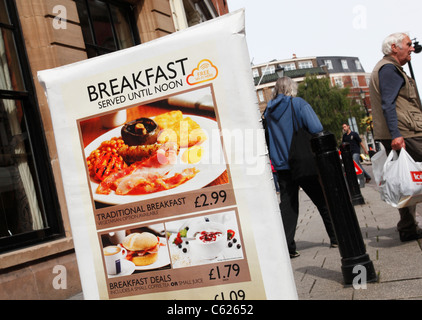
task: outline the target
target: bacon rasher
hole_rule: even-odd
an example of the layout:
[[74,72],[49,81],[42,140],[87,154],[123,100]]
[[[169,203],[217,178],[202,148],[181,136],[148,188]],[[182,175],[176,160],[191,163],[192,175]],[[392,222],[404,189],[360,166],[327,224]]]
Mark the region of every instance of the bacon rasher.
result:
[[189,168],[184,170],[169,177],[167,175],[176,161],[177,153],[173,150],[167,151],[159,150],[156,154],[146,160],[134,163],[129,167],[112,174],[102,181],[97,188],[96,192],[99,194],[109,194],[113,189],[117,195],[133,195],[149,193],[171,189],[180,185],[194,177],[198,171],[194,168]]

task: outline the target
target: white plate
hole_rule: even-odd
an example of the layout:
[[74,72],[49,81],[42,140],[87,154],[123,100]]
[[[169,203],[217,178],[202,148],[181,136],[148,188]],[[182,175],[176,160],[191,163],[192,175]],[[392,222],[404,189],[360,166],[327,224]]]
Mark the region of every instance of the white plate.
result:
[[[177,163],[173,168],[168,175],[169,177],[173,175],[172,173],[180,172],[184,169],[194,167],[199,170],[195,177],[181,185],[172,189],[148,194],[136,195],[116,195],[113,190],[109,195],[96,194],[96,190],[99,184],[91,179],[90,182],[94,200],[102,203],[114,205],[134,202],[185,192],[202,188],[220,176],[226,169],[226,165],[223,156],[217,122],[207,118],[192,115],[188,115],[184,118],[189,117],[199,125],[205,133],[207,138],[201,145],[203,148],[203,154],[200,162],[193,164],[186,164],[181,161],[181,157],[185,149],[181,149],[179,153]],[[110,140],[114,137],[120,137],[122,125],[105,133],[90,143],[85,149],[85,156],[88,157],[92,151],[99,147],[103,141]]]

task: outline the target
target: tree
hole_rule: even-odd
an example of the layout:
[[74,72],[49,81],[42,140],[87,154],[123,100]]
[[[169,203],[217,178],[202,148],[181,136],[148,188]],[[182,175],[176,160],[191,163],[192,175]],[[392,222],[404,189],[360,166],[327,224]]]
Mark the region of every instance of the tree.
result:
[[361,119],[365,117],[365,112],[362,110],[360,105],[354,103],[348,96],[349,88],[342,88],[331,86],[329,78],[322,78],[318,79],[315,75],[307,75],[304,81],[299,86],[297,95],[305,100],[311,105],[318,116],[325,130],[334,134],[338,143],[341,143],[342,133],[342,123],[348,123],[348,118],[355,117],[358,125],[362,128]]

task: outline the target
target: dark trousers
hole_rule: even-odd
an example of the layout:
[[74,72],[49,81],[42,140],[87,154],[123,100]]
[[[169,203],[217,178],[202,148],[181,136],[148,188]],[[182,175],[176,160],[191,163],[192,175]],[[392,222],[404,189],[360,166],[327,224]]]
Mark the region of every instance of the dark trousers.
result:
[[[400,219],[397,225],[397,228],[400,233],[404,235],[411,235],[417,232],[419,228],[416,219],[416,205],[411,206],[398,209],[400,215]],[[407,153],[412,157],[414,161],[418,162],[422,162],[422,137],[417,137],[413,138],[405,138],[406,149]],[[387,156],[391,150],[391,140],[380,140],[386,150]]]
[[332,243],[337,243],[332,223],[329,214],[322,188],[319,181],[318,177],[312,178],[299,182],[292,181],[291,170],[280,170],[282,171],[277,171],[280,190],[280,210],[284,227],[289,253],[294,253],[296,250],[296,244],[294,239],[296,230],[299,212],[299,187],[301,187],[309,197],[317,208],[323,220],[324,225],[331,242]]

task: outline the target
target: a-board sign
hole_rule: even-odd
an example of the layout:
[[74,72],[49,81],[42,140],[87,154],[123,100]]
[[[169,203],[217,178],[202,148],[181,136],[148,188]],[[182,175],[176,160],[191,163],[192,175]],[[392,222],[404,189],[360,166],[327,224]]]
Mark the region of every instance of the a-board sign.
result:
[[84,295],[88,299],[230,299],[293,299],[297,297],[258,109],[244,30],[244,11],[240,10],[192,28],[128,49],[54,69],[39,72],[39,79],[45,89],[51,114],[66,199]]

